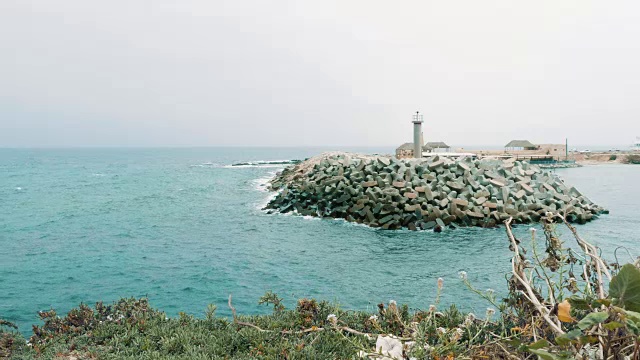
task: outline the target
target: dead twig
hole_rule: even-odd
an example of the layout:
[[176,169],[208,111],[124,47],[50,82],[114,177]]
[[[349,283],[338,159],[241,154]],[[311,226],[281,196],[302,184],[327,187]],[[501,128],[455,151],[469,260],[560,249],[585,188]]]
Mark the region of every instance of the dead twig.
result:
[[559,335],[565,334],[560,325],[553,320],[550,316],[551,315],[549,309],[542,305],[539,300],[524,272],[525,267],[521,260],[519,249],[519,246],[512,232],[511,223],[513,218],[510,218],[505,222],[507,234],[511,242],[513,248],[514,254],[512,261],[512,272],[515,278],[526,291],[524,294],[526,299],[534,306],[537,311],[555,332]]
[[[319,332],[327,330],[326,328],[313,326],[313,327],[297,331],[289,330],[276,331],[272,330],[263,329],[254,324],[246,322],[239,321],[237,317],[236,309],[232,304],[232,295],[229,294],[228,305],[232,312],[233,321],[235,325],[250,327],[257,330],[261,332],[269,332],[273,333],[278,332],[284,335],[297,335],[310,333]],[[347,326],[336,326],[335,329],[340,331],[344,331],[355,335],[366,336],[370,338],[376,338],[381,334],[365,333],[361,332],[351,328]],[[411,338],[400,338],[400,340],[406,341],[411,340]]]

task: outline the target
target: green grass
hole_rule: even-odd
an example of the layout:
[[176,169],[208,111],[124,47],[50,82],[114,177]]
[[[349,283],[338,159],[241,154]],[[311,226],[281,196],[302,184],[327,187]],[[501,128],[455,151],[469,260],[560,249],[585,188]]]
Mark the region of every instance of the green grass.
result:
[[[465,316],[454,307],[438,314],[420,311],[410,314],[406,306],[399,307],[380,305],[380,311],[376,313],[343,310],[336,304],[304,299],[299,301],[297,308],[292,310],[276,308],[272,315],[250,316],[238,316],[237,321],[253,324],[266,331],[261,331],[252,327],[234,324],[233,320],[215,316],[215,306],[209,306],[203,319],[181,313],[178,318],[167,318],[163,312],[150,307],[146,299],[123,299],[109,306],[98,303],[94,309],[82,304],[61,318],[54,311],[39,313],[45,324],[40,327],[34,327],[34,334],[29,340],[29,346],[23,337],[16,332],[6,329],[1,333],[0,354],[15,359],[49,358],[74,356],[79,359],[308,359],[349,359],[362,350],[370,351],[375,345],[376,338],[340,330],[343,325],[362,333],[388,333],[407,338],[419,330],[434,346],[438,343],[439,335],[436,329],[440,327],[449,329],[465,322]],[[462,350],[462,342],[457,342],[445,352]],[[338,321],[335,327],[328,318],[330,314],[336,314]],[[300,331],[306,329],[306,333],[283,333],[283,331]],[[477,323],[469,328],[481,326],[482,322]],[[371,320],[373,315],[378,316],[377,320]],[[406,326],[413,322],[414,328]]]

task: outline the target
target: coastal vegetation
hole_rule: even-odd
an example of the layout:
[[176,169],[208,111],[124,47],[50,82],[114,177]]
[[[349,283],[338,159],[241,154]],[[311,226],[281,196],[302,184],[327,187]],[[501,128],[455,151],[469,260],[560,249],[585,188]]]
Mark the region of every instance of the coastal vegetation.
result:
[[[16,359],[44,358],[75,359],[134,359],[145,358],[224,359],[349,359],[353,358],[388,359],[640,359],[640,261],[632,257],[629,263],[609,263],[600,256],[600,249],[581,238],[576,229],[563,216],[550,214],[542,218],[542,235],[532,228],[527,238],[517,238],[512,231],[512,219],[505,220],[506,244],[511,250],[511,272],[507,274],[508,295],[502,299],[497,298],[494,291],[477,289],[462,271],[460,277],[469,290],[486,301],[488,310],[483,314],[463,313],[455,305],[442,310],[439,300],[446,281],[439,278],[433,289],[432,305],[425,309],[410,309],[393,301],[379,304],[377,312],[349,311],[334,303],[301,298],[294,309],[285,309],[281,297],[269,292],[259,302],[272,308],[271,315],[238,316],[230,295],[227,305],[233,314],[231,318],[216,316],[216,305],[210,305],[201,319],[181,312],[177,318],[169,318],[162,312],[151,307],[146,299],[122,299],[111,305],[97,303],[93,308],[82,304],[62,318],[53,310],[39,312],[44,324],[33,327],[33,334],[28,341],[17,332],[15,325],[5,321],[0,322],[0,357]],[[559,239],[559,225],[567,228],[571,241]]]
[[640,164],[640,154],[635,154],[633,155],[628,155],[626,158],[626,162],[630,164]]
[[338,218],[385,229],[398,229],[403,228],[441,231],[448,227],[461,226],[493,227],[509,218],[518,223],[536,223],[548,212],[564,214],[569,222],[586,223],[607,210],[593,203],[576,188],[568,185],[553,174],[529,163],[517,161],[513,158],[505,160],[477,159],[466,157],[454,159],[437,156],[421,159],[398,159],[382,156],[368,156],[344,153],[324,154],[287,168],[272,181],[272,189],[278,192],[265,208],[270,211],[320,217]]

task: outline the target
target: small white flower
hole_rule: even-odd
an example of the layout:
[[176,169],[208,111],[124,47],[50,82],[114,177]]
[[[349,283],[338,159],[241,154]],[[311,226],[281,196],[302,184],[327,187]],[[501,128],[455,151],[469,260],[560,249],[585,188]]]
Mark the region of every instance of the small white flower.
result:
[[493,291],[495,290],[490,288],[485,291],[490,295],[494,294],[495,291]]
[[369,320],[375,322],[378,320],[378,316],[377,315],[373,315],[371,316],[370,316]]
[[394,300],[390,300],[389,303],[390,307],[391,305],[396,306],[397,306],[397,302]]
[[535,233],[537,230],[536,229],[532,227],[533,228],[528,229],[531,231],[529,232]]
[[438,277],[437,284],[439,290],[440,288],[440,291],[443,287],[444,279],[440,277],[439,279]]
[[465,271],[461,271],[460,270],[459,275],[462,280],[466,280],[467,278],[467,273]]
[[466,318],[468,320],[471,322],[475,320],[476,318],[475,314],[471,313],[469,313]]
[[440,334],[444,334],[446,333],[446,329],[442,327],[438,327],[436,330],[436,332]]
[[329,314],[327,318],[327,322],[328,320],[332,325],[336,325],[337,323],[337,316],[334,314]]
[[111,315],[108,315],[107,318],[108,321],[112,321],[113,319]]
[[432,313],[436,311],[436,306],[432,304],[432,305],[429,306],[429,312],[431,312]]
[[495,314],[495,309],[491,308],[487,308],[486,315],[488,317],[490,317]]
[[465,333],[464,332],[461,328],[456,328],[456,334],[459,334],[457,335],[461,336]]

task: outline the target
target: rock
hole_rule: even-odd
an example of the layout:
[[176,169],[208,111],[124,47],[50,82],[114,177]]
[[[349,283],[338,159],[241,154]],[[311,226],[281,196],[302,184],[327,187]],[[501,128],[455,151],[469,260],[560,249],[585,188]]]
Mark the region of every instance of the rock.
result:
[[487,201],[487,198],[483,197],[479,197],[481,198],[475,198],[474,201],[476,205],[481,205]]
[[552,174],[540,171],[537,167],[513,160],[504,161],[459,159],[455,160],[436,156],[431,159],[398,160],[385,157],[362,157],[354,155],[341,155],[307,160],[314,165],[310,165],[305,162],[289,167],[276,175],[268,188],[280,191],[265,208],[269,211],[292,212],[303,215],[340,218],[389,230],[404,227],[412,229],[428,228],[438,232],[451,225],[491,227],[511,216],[518,222],[537,222],[547,211],[567,213],[567,219],[580,223],[592,220],[607,211],[594,204],[576,189],[567,185]]
[[416,204],[413,205],[405,204],[404,209],[405,212],[413,212],[420,207]]
[[361,186],[365,188],[377,186],[378,184],[378,182],[374,180],[370,181],[369,181],[361,183]]
[[497,209],[498,205],[497,203],[491,202],[484,202],[482,205],[487,208],[492,209]]
[[484,214],[480,212],[470,211],[472,210],[467,210],[466,213],[469,216],[473,218],[484,218]]
[[500,200],[507,201],[509,198],[510,191],[508,187],[504,186],[502,186],[501,189],[501,193],[502,199]]
[[534,192],[533,188],[525,183],[520,183],[520,185],[525,192],[530,195],[534,193]]
[[414,199],[418,197],[418,193],[412,192],[406,192],[402,195],[405,195],[403,196],[409,199]]
[[432,201],[434,198],[434,196],[430,188],[425,187],[424,192],[425,193],[425,197],[428,201]]
[[428,168],[431,170],[437,169],[443,166],[444,164],[444,159],[440,159],[428,165]]
[[378,159],[379,163],[385,166],[389,166],[390,164],[390,158],[386,157],[378,157]]
[[463,184],[451,181],[449,181],[446,185],[455,190],[460,191],[464,188],[464,186]]
[[452,199],[451,202],[456,205],[463,207],[467,207],[469,203],[468,201],[463,199],[455,198],[456,199]]

